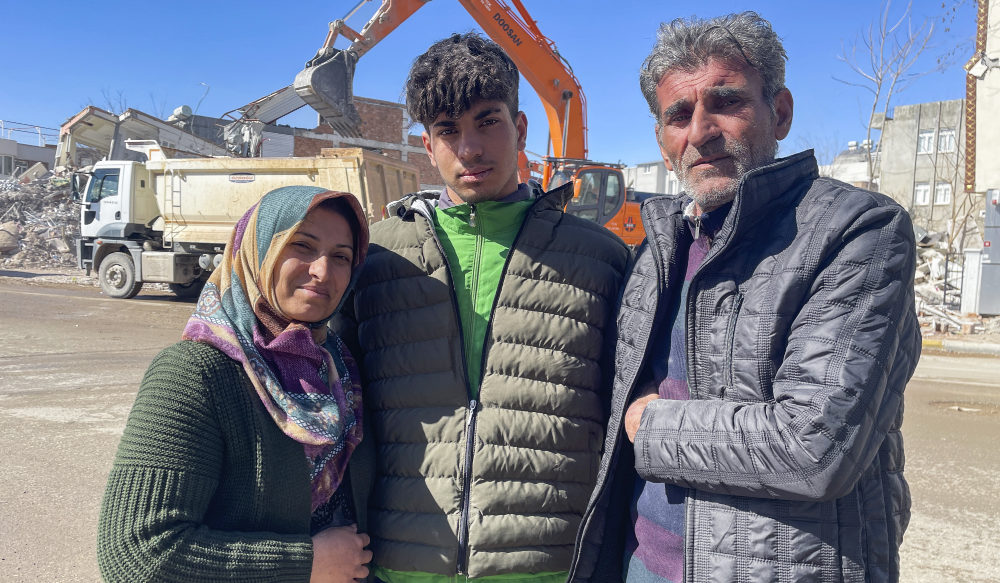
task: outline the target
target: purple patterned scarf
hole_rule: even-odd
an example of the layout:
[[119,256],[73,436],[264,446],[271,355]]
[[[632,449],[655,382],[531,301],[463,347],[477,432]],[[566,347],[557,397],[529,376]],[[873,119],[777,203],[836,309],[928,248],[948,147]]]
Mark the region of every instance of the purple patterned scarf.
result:
[[275,264],[288,240],[310,211],[325,200],[342,197],[355,212],[360,230],[355,236],[354,273],[365,257],[368,243],[367,221],[358,201],[349,193],[333,192],[317,187],[293,186],[270,191],[238,221],[225,250],[223,261],[210,277],[182,334],[184,339],[210,344],[242,364],[270,416],[284,433],[304,446],[310,472],[312,512],[329,499],[342,481],[348,459],[362,437],[362,411],[360,377],[356,363],[340,339],[330,333],[318,344],[313,335],[314,324],[292,321],[280,314],[274,294]]

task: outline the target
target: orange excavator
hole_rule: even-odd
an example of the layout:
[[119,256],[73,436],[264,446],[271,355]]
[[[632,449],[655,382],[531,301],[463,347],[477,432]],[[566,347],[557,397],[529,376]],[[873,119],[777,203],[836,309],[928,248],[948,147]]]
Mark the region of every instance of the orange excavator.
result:
[[[603,225],[631,245],[637,245],[645,238],[637,201],[629,200],[621,165],[594,162],[587,158],[586,100],[580,84],[552,41],[542,34],[520,0],[509,0],[516,11],[504,0],[457,0],[495,42],[503,47],[541,99],[549,123],[549,141],[553,155],[544,157],[541,164],[529,162],[522,151],[520,161],[521,181],[536,177],[547,191],[567,181],[574,181],[574,195],[567,205],[566,211]],[[343,136],[360,136],[361,119],[353,104],[353,74],[359,59],[429,0],[383,0],[380,7],[358,33],[345,22],[370,0],[362,0],[344,18],[331,23],[326,40],[316,55],[296,77],[293,86],[296,93]],[[352,43],[346,49],[335,49],[334,44],[341,35]]]

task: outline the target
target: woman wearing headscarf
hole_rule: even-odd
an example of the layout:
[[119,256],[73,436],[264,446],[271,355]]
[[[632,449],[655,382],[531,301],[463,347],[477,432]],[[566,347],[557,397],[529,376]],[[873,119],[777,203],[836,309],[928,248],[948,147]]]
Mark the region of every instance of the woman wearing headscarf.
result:
[[111,471],[102,507],[98,538],[99,565],[106,581],[302,581],[353,581],[367,576],[368,536],[362,533],[369,475],[364,463],[347,462],[362,438],[362,408],[358,369],[346,346],[327,327],[367,252],[368,232],[364,213],[354,196],[313,187],[284,187],[266,194],[235,226],[221,263],[209,279],[179,342],[160,353],[151,364],[141,384]]

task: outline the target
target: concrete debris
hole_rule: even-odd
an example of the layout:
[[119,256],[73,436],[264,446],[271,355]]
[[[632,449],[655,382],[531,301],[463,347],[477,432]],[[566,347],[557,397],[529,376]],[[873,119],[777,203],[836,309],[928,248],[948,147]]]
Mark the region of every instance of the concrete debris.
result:
[[22,173],[17,178],[19,183],[23,184],[27,184],[40,178],[46,177],[51,175],[43,163],[37,161],[35,164]]
[[954,260],[954,256],[948,261],[944,252],[933,247],[919,248],[915,278],[915,291],[918,316],[924,336],[941,334],[978,335],[997,336],[1000,332],[1000,317],[985,317],[974,314],[963,313],[958,309],[961,297],[962,265]]
[[20,231],[20,227],[18,223],[11,221],[6,223],[0,224],[0,253],[6,253],[14,250],[19,249]]
[[5,192],[17,189],[18,187],[18,183],[12,179],[5,179],[0,181],[0,192]]
[[79,207],[72,201],[69,183],[65,178],[50,178],[42,177],[23,183],[13,180],[0,181],[0,269],[46,268],[44,269],[76,267],[75,240],[79,235]]

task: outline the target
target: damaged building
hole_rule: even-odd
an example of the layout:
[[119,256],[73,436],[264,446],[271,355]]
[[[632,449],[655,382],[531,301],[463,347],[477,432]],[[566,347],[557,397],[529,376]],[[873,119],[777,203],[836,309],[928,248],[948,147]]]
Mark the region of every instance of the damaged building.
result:
[[62,127],[55,165],[80,169],[103,159],[124,160],[139,160],[142,155],[125,148],[125,140],[157,140],[168,157],[306,157],[318,155],[323,148],[340,147],[360,147],[410,164],[418,168],[421,188],[440,188],[440,177],[431,165],[419,135],[410,135],[411,123],[402,104],[356,96],[353,101],[362,121],[359,136],[342,136],[328,125],[320,122],[313,128],[297,128],[277,124],[278,120],[306,104],[288,87],[217,118],[193,114],[188,106],[178,107],[166,121],[132,108],[119,115],[91,106],[74,115]]
[[20,143],[10,139],[0,138],[0,179],[19,176],[30,168],[40,163],[47,169],[52,169],[54,163],[56,151],[54,147],[46,146],[34,146]]

